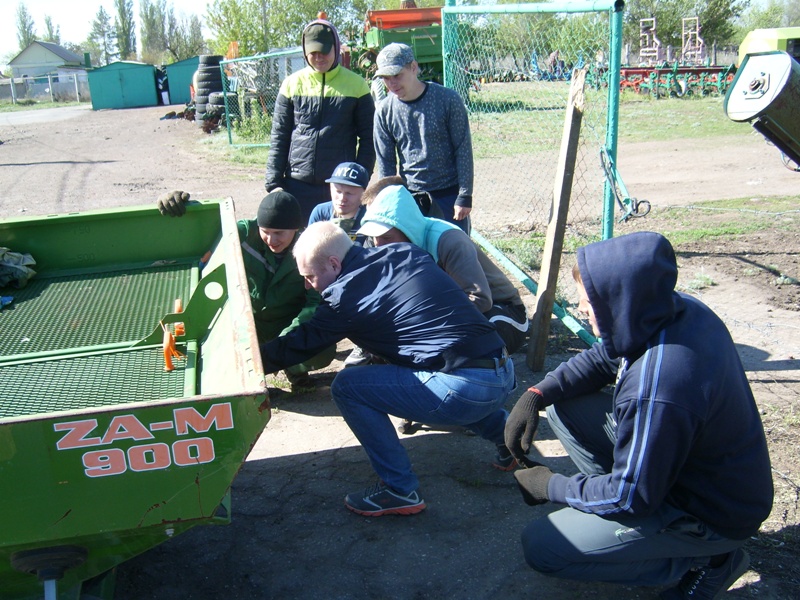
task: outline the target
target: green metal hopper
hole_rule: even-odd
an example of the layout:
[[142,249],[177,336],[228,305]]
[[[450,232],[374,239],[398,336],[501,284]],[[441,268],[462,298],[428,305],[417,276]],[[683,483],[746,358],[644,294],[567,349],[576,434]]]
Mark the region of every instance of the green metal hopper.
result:
[[[2,599],[112,597],[115,566],[197,525],[229,522],[230,484],[271,416],[231,200],[193,203],[182,218],[163,217],[153,206],[0,221],[0,246],[34,256],[37,274],[23,289],[0,288],[0,295],[15,299],[0,311],[0,585]],[[184,324],[175,337],[176,347],[186,357],[174,360],[174,371],[166,371],[162,344],[164,328],[174,331],[176,321]],[[176,298],[186,309],[175,314]]]

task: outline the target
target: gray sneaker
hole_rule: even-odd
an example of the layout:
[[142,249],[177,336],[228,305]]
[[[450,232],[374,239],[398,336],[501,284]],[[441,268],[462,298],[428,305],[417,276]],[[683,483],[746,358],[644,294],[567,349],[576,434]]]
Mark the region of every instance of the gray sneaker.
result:
[[367,351],[357,346],[356,346],[345,360],[344,365],[345,368],[358,366],[370,365],[373,359],[373,355]]
[[420,512],[427,507],[416,490],[405,496],[392,490],[381,481],[380,482],[360,493],[353,493],[345,496],[345,504],[348,509],[358,514],[366,516],[379,516],[391,514],[402,515],[412,515]]
[[714,568],[707,566],[688,571],[682,578],[677,586],[660,593],[661,600],[682,600],[686,599],[707,600],[713,600],[721,598],[732,584],[747,571],[750,561],[748,553],[744,549],[740,548],[729,553],[722,565]]

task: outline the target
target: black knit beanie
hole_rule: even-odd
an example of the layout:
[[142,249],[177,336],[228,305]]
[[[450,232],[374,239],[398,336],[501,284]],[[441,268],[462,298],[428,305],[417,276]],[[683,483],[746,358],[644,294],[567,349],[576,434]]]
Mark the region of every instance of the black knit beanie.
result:
[[263,198],[257,213],[257,223],[259,227],[267,229],[299,229],[303,226],[300,206],[295,197],[289,193],[284,191],[271,192]]

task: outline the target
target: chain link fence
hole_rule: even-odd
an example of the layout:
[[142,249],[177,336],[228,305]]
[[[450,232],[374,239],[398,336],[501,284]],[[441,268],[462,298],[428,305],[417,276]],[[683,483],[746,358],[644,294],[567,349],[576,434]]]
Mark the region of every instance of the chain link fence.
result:
[[14,78],[0,82],[0,102],[10,103],[29,102],[91,102],[91,97],[86,72],[78,74],[68,74],[48,75],[37,77]]
[[222,61],[220,66],[226,76],[222,77],[227,130],[230,145],[252,147],[269,146],[273,110],[281,83],[285,77],[301,69],[306,65],[300,48],[293,48],[256,56]]
[[[554,189],[572,78],[577,68],[585,71],[584,105],[564,245],[565,253],[609,234],[610,191],[600,160],[601,149],[610,145],[615,156],[619,90],[617,77],[620,61],[621,19],[613,11],[622,9],[610,1],[462,7],[450,6],[443,7],[444,84],[459,91],[467,106],[471,125],[475,170],[472,221],[479,242],[496,257],[499,252],[506,267],[535,292],[528,275],[537,280],[553,203]],[[575,260],[563,257],[556,299],[563,305],[575,304],[569,272]],[[591,339],[578,320],[557,305],[555,311],[565,325],[587,341]]]
[[[558,12],[558,5],[511,5],[508,12],[480,13],[480,6],[463,13],[460,7],[445,7],[451,19],[445,21],[445,83],[461,92],[469,110],[475,163],[473,226],[488,237],[545,230],[549,220],[556,170],[573,69],[586,69],[587,77],[580,143],[574,175],[569,218],[570,233],[590,237],[599,237],[603,209],[604,177],[599,158],[607,136],[609,97],[606,77],[610,52],[610,11],[576,13]],[[526,8],[537,12],[519,12]]]

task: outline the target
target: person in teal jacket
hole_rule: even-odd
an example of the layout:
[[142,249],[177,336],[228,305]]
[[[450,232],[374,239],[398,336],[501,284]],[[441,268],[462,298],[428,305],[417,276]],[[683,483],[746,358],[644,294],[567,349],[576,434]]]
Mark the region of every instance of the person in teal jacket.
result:
[[397,177],[388,177],[380,180],[369,186],[364,196],[367,207],[359,234],[372,237],[376,246],[397,242],[410,242],[426,250],[438,265],[454,279],[477,309],[493,323],[510,353],[516,353],[526,341],[529,325],[524,304],[517,289],[504,273],[475,244],[460,228],[446,221],[424,216],[407,188],[396,184]]
[[371,174],[375,161],[373,138],[374,105],[367,82],[359,75],[340,65],[340,38],[333,25],[325,20],[314,20],[305,27],[302,36],[302,45],[307,67],[286,77],[281,84],[274,108],[269,152],[266,166],[265,185],[267,192],[281,188],[293,194],[300,202],[305,227],[315,206],[331,200],[330,189],[326,181],[340,162],[357,162]]

